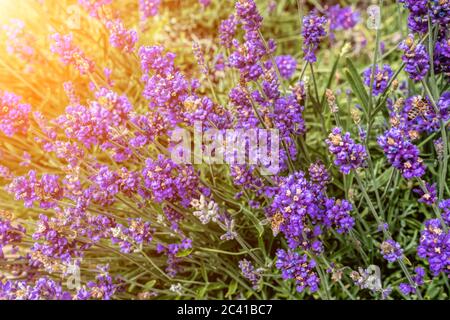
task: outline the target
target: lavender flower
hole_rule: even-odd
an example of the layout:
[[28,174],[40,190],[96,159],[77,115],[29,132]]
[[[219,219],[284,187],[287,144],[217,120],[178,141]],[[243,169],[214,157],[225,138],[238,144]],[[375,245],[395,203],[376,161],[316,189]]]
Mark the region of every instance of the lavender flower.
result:
[[224,47],[229,48],[231,47],[233,38],[235,37],[238,22],[235,16],[236,15],[231,14],[228,18],[222,21],[219,28],[219,32],[220,42]]
[[426,191],[422,190],[421,188],[417,188],[413,190],[416,193],[420,196],[419,202],[432,206],[437,200],[437,195],[436,184],[432,184],[426,183],[425,185]]
[[382,148],[388,160],[393,166],[399,170],[406,179],[411,179],[415,177],[421,177],[425,172],[425,167],[422,160],[419,156],[419,151],[417,147],[405,138],[404,134],[397,128],[391,128],[378,138],[378,143]]
[[450,236],[449,232],[444,230],[439,219],[426,220],[424,229],[421,233],[420,241],[417,250],[418,256],[423,259],[427,259],[431,272],[434,276],[438,276],[442,272],[448,275],[450,274]]
[[91,298],[93,299],[110,300],[113,295],[118,291],[119,287],[113,280],[108,271],[109,266],[98,266],[99,272],[97,276],[95,281],[89,281],[87,284],[87,288],[81,290],[77,294],[77,299],[81,300],[85,300]]
[[199,200],[195,199],[191,201],[191,205],[196,211],[193,212],[193,215],[197,217],[201,222],[203,224],[208,224],[210,221],[217,222],[218,218],[218,211],[219,209],[217,204],[213,201],[211,201],[207,202],[205,197],[202,194]]
[[159,155],[157,160],[147,159],[146,164],[142,172],[145,187],[151,191],[152,197],[158,204],[164,201],[169,201],[173,203],[179,201],[185,208],[189,205],[193,196],[193,195],[199,186],[199,180],[192,166],[187,165],[183,166],[175,164],[171,159],[166,158],[162,155]]
[[56,33],[51,36],[53,43],[50,48],[53,53],[59,55],[61,62],[65,65],[72,65],[79,70],[80,74],[85,74],[93,71],[94,67],[94,63],[90,59],[85,56],[84,52],[73,44],[73,38],[72,34],[63,35]]
[[254,0],[238,0],[235,5],[237,17],[238,17],[243,26],[243,29],[247,32],[252,32],[256,31],[260,28],[263,19],[259,13]]
[[442,217],[446,223],[450,225],[450,199],[444,199],[439,203],[439,207],[442,211]]
[[53,208],[62,197],[63,195],[63,189],[60,185],[58,176],[49,174],[45,174],[38,180],[37,175],[33,169],[28,172],[28,177],[24,176],[16,177],[5,189],[10,193],[15,194],[15,200],[24,200],[25,207],[31,208],[36,200],[40,203],[40,207],[46,209]]
[[112,0],[78,0],[78,2],[92,17],[97,18],[101,15],[101,11],[103,7],[112,3]]
[[281,272],[283,280],[296,279],[296,288],[298,292],[302,292],[307,288],[309,288],[310,292],[317,292],[319,284],[319,279],[316,273],[313,271],[316,266],[315,260],[309,260],[306,254],[301,256],[299,253],[292,251],[286,251],[281,249],[277,251],[277,257],[276,266]]
[[159,10],[160,2],[160,0],[139,0],[139,9],[141,13],[141,20],[145,20],[158,14]]
[[436,74],[443,73],[447,78],[450,77],[450,40],[448,36],[436,41],[434,52],[434,67]]
[[339,167],[340,171],[345,174],[349,174],[351,170],[355,170],[365,166],[367,155],[365,147],[363,145],[355,143],[348,132],[342,135],[342,131],[339,127],[334,128],[326,141],[329,147],[329,151],[335,156],[335,165]]
[[157,252],[161,254],[165,254],[167,257],[167,264],[166,271],[168,275],[174,277],[181,270],[181,266],[182,258],[178,256],[188,256],[192,250],[192,240],[188,238],[184,238],[180,243],[172,243],[165,246],[160,243],[157,246]]
[[[424,268],[420,267],[416,267],[415,270],[415,274],[412,279],[417,287],[423,285],[424,283],[425,272]],[[417,288],[413,287],[410,283],[400,283],[399,288],[401,292],[405,295],[410,295],[415,293]]]
[[342,7],[338,4],[328,8],[326,13],[327,17],[330,22],[330,37],[333,41],[335,38],[335,31],[342,30],[349,30],[355,27],[358,23],[360,19],[360,15],[358,11],[353,11],[350,6],[346,7]]
[[383,256],[383,258],[390,262],[394,262],[402,258],[403,252],[402,248],[401,247],[398,243],[391,239],[388,239],[381,244],[381,252]]
[[46,277],[38,278],[33,285],[29,285],[26,281],[13,280],[9,280],[4,283],[0,282],[0,298],[8,300],[71,300],[71,296],[70,293],[63,291],[61,284],[54,281]]
[[257,289],[260,281],[261,280],[261,276],[260,272],[257,271],[250,261],[244,259],[239,261],[239,267],[241,270],[242,275],[251,282],[254,289]]
[[399,47],[405,52],[402,58],[405,64],[405,70],[409,75],[411,79],[417,82],[422,80],[428,72],[429,68],[429,56],[426,50],[424,45],[420,44],[414,44],[414,35],[409,35],[407,39],[402,42]]
[[205,7],[209,6],[212,0],[199,0],[199,3],[204,7]]
[[4,258],[3,248],[8,245],[13,245],[13,253],[17,249],[16,245],[22,241],[23,234],[25,234],[26,230],[22,225],[18,224],[15,226],[12,224],[10,219],[4,218],[0,214],[0,259]]
[[294,74],[296,70],[297,63],[295,59],[291,56],[289,55],[285,55],[283,56],[279,56],[275,57],[275,60],[276,64],[281,76],[286,79],[291,79]]
[[331,178],[329,173],[325,166],[322,162],[318,161],[316,162],[311,164],[308,171],[309,172],[310,180],[323,188],[326,188],[326,185],[330,182]]
[[327,19],[324,17],[320,17],[313,13],[308,15],[303,18],[303,24],[302,35],[304,38],[303,45],[303,49],[305,56],[305,60],[311,63],[315,63],[317,59],[315,53],[319,45],[322,38],[326,36],[325,24],[327,23]]
[[[389,65],[384,65],[382,70],[377,64],[375,70],[373,82],[373,96],[377,96],[385,91],[389,83],[389,82],[393,75],[393,72]],[[372,67],[370,67],[365,70],[364,74],[365,80],[365,84],[370,87],[372,76]]]
[[6,48],[9,54],[18,56],[21,59],[28,63],[32,63],[36,55],[36,51],[33,45],[35,41],[34,37],[29,33],[25,31],[25,23],[21,20],[15,19],[11,19],[9,24],[2,26],[6,33],[7,40],[6,42],[7,46]]
[[13,93],[0,91],[0,129],[6,136],[10,137],[18,133],[21,134],[26,134],[28,130],[30,123],[29,119],[29,115],[31,111],[31,107],[29,104],[21,103],[21,98]]
[[151,227],[150,222],[145,222],[139,218],[134,219],[129,219],[129,227],[118,225],[114,228],[111,229],[112,237],[112,243],[119,243],[122,252],[129,253],[134,250],[139,250],[139,246],[147,244],[151,242],[153,238],[154,231]]
[[136,31],[132,30],[127,30],[120,19],[110,20],[105,23],[106,27],[110,32],[110,42],[113,47],[117,48],[122,51],[129,53],[133,52],[136,43],[138,39]]
[[325,223],[331,227],[332,225],[336,229],[338,233],[345,233],[351,230],[355,224],[354,219],[350,216],[349,212],[353,209],[351,203],[345,200],[326,199],[325,203],[326,211],[326,218]]

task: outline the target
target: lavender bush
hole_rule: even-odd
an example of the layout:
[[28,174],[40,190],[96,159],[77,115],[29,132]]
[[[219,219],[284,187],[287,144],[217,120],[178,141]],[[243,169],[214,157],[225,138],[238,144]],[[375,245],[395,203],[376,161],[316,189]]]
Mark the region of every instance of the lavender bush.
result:
[[[151,0],[41,1],[25,0],[26,10],[7,4],[2,8],[0,46],[0,299],[368,299],[450,299],[450,192],[448,184],[450,101],[449,3],[445,1],[378,1],[380,17],[374,17],[364,1],[185,0],[181,1]],[[267,144],[278,167],[268,171],[272,161],[218,162],[192,156],[191,147],[206,153],[208,135],[231,138],[221,146],[239,141],[243,144],[236,149],[216,147],[214,152],[235,160],[238,149],[251,152],[254,142],[248,132],[276,132]],[[181,137],[193,138],[180,149]]]

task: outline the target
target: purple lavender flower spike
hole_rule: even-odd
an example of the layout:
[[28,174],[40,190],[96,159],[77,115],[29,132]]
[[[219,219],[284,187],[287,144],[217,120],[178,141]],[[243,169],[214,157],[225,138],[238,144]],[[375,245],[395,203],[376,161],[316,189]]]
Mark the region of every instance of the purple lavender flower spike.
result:
[[381,252],[383,256],[383,258],[390,262],[394,262],[402,258],[403,252],[402,248],[401,248],[400,244],[399,244],[393,240],[390,239],[385,241],[381,244]]
[[414,35],[409,35],[407,39],[402,42],[399,47],[405,52],[402,58],[405,64],[405,71],[409,74],[410,78],[416,82],[420,81],[427,75],[429,68],[429,55],[426,51],[425,46],[421,44],[414,44]]
[[378,138],[378,143],[382,148],[389,162],[402,173],[405,179],[410,179],[423,176],[425,173],[425,166],[422,159],[419,156],[419,149],[406,138],[402,131],[397,128],[391,128]]
[[351,170],[355,170],[363,167],[366,165],[367,153],[365,148],[363,145],[355,143],[348,132],[342,135],[342,131],[339,127],[334,128],[326,141],[329,147],[329,151],[335,156],[335,165],[339,167],[340,171],[345,174],[349,174]]
[[313,13],[308,15],[303,18],[303,24],[302,35],[304,39],[303,42],[303,49],[305,56],[305,60],[311,63],[315,63],[317,59],[315,53],[320,43],[322,38],[326,36],[325,24],[327,23],[327,17],[320,17]]
[[286,251],[281,249],[277,251],[277,257],[276,266],[281,272],[282,278],[286,280],[291,279],[295,279],[296,283],[296,288],[298,292],[302,292],[307,288],[309,288],[310,292],[315,292],[318,290],[320,281],[316,273],[313,271],[316,265],[315,260],[309,260],[306,254],[305,255],[301,255],[296,252],[292,251]]
[[[386,89],[392,76],[393,76],[393,72],[389,65],[384,65],[382,69],[376,64],[373,82],[373,95],[376,96],[383,93]],[[370,86],[372,75],[372,68],[370,67],[364,71],[365,85]]]

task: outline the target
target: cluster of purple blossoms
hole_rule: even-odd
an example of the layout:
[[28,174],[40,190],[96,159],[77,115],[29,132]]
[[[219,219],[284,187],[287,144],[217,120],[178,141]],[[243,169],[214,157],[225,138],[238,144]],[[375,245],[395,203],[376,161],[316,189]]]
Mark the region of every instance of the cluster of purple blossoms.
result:
[[336,229],[338,233],[346,233],[350,231],[353,227],[355,223],[354,219],[348,214],[353,208],[350,202],[343,200],[337,199],[331,198],[333,199],[325,199],[325,207],[326,215],[324,219],[324,224],[329,227],[332,227]]
[[267,210],[267,214],[271,222],[274,233],[282,232],[286,239],[290,248],[295,249],[298,247],[320,252],[322,246],[317,238],[322,232],[322,226],[329,228],[335,228],[341,233],[347,232],[354,226],[354,221],[350,214],[352,207],[350,203],[344,200],[337,200],[327,198],[324,192],[324,187],[310,182],[305,178],[305,174],[300,171],[280,180],[279,187],[275,192],[271,206]]
[[391,239],[389,239],[383,242],[382,242],[380,247],[383,258],[390,262],[394,262],[402,258],[403,254],[403,251],[399,243],[398,243]]
[[176,55],[170,52],[164,53],[165,49],[161,46],[142,46],[139,50],[139,55],[141,62],[141,68],[143,72],[147,73],[151,71],[160,74],[165,74],[163,73],[172,74],[175,70],[174,60]]
[[399,0],[399,2],[403,3],[406,8],[410,11],[408,19],[408,25],[411,30],[415,32],[422,33],[426,33],[428,29],[428,15],[430,16],[432,21],[433,25],[438,25],[443,28],[446,28],[450,22],[450,5],[448,1],[444,0]]
[[432,205],[436,203],[437,199],[437,195],[436,184],[432,184],[426,183],[425,185],[426,191],[425,191],[420,188],[415,188],[413,191],[420,196],[419,202],[426,204],[431,206]]
[[345,174],[349,174],[351,170],[355,170],[365,166],[367,158],[367,153],[365,148],[363,145],[355,143],[348,132],[342,135],[342,130],[336,126],[331,133],[326,141],[329,147],[329,151],[335,156],[334,164],[339,167],[340,171]]
[[[420,267],[416,267],[415,270],[415,274],[412,278],[412,279],[416,286],[422,286],[424,283],[425,272],[424,268]],[[400,291],[405,295],[410,295],[415,293],[416,292],[416,288],[414,288],[411,284],[407,283],[400,283],[399,288]]]
[[253,0],[238,0],[235,5],[236,11],[236,17],[241,25],[245,33],[244,38],[245,41],[241,44],[237,39],[232,40],[232,44],[235,50],[230,54],[229,61],[230,66],[239,70],[241,78],[245,82],[258,80],[260,76],[264,73],[262,62],[268,55],[273,53],[275,49],[275,45],[273,40],[269,40],[266,45],[260,35],[260,29],[263,19],[259,13],[255,3]]
[[306,129],[304,120],[302,114],[304,110],[304,107],[298,104],[297,99],[292,95],[290,94],[284,97],[281,97],[275,100],[273,108],[273,111],[268,114],[270,119],[273,124],[273,127],[279,130],[280,136],[287,140],[290,134],[300,135],[305,133]]
[[[244,186],[250,190],[258,192],[263,188],[264,184],[261,178],[257,176],[257,169],[255,166],[235,165],[231,165],[230,168],[230,175],[233,180],[234,185],[239,186]],[[242,194],[237,194],[240,195]]]
[[[88,148],[91,146],[105,143],[111,135],[111,128],[119,127],[124,124],[128,119],[132,106],[126,96],[121,96],[107,88],[101,88],[95,93],[96,100],[90,102],[90,106],[86,107],[81,105],[75,105],[67,107],[65,114],[56,119],[56,123],[65,131],[67,137],[77,140],[82,143]],[[108,144],[103,147],[107,148]]]
[[167,118],[173,124],[180,122],[182,117],[182,111],[183,102],[198,88],[199,84],[196,80],[190,81],[177,69],[174,63],[175,54],[169,52],[165,54],[163,46],[153,46],[151,47],[140,47],[139,54],[141,61],[141,68],[144,73],[142,80],[145,84],[143,95],[149,102],[149,106],[150,110],[157,110]]
[[0,259],[4,258],[3,248],[8,245],[12,245],[13,253],[16,249],[16,244],[19,244],[22,240],[23,235],[26,231],[23,226],[19,224],[15,226],[11,224],[11,220],[0,216]]
[[51,273],[65,271],[67,264],[71,263],[72,258],[77,257],[82,257],[85,250],[89,248],[93,244],[80,242],[76,239],[77,230],[68,225],[64,225],[64,221],[61,221],[56,218],[49,218],[45,215],[40,215],[36,230],[33,236],[34,243],[31,249],[30,256],[30,265],[37,267],[43,267],[47,272]]
[[129,226],[117,225],[115,228],[111,229],[112,235],[111,243],[116,244],[117,242],[120,246],[120,250],[125,253],[129,253],[135,250],[138,250],[140,245],[144,245],[150,243],[152,240],[154,231],[150,224],[150,222],[146,222],[139,218],[134,219],[129,219]]
[[259,13],[256,5],[254,0],[238,0],[235,6],[236,10],[236,14],[243,26],[243,29],[248,32],[253,32],[261,27],[263,19]]
[[450,119],[450,92],[447,91],[442,94],[437,103],[438,112],[437,114],[430,100],[426,95],[425,97],[419,96],[412,96],[404,101],[404,105],[400,110],[394,111],[393,119],[390,120],[398,127],[407,133],[412,140],[418,138],[420,133],[432,133],[438,131],[440,128],[440,119],[445,123]]
[[137,32],[134,30],[127,30],[120,19],[110,20],[105,23],[106,28],[110,31],[110,42],[112,46],[122,51],[129,53],[133,52],[136,43],[138,39]]
[[232,46],[232,42],[234,37],[235,36],[238,23],[238,21],[235,15],[231,14],[228,18],[222,21],[219,28],[219,32],[220,42],[224,47],[229,48]]
[[419,245],[417,249],[418,256],[423,259],[427,259],[431,272],[434,276],[438,276],[442,272],[450,276],[450,233],[443,228],[439,219],[432,219],[425,222],[425,227],[421,234]]
[[78,0],[78,2],[90,15],[91,16],[95,18],[99,18],[99,16],[103,7],[112,3],[112,0]]
[[93,71],[94,67],[93,61],[86,57],[84,53],[81,49],[74,45],[73,40],[72,34],[63,35],[56,33],[51,36],[53,43],[51,46],[51,51],[59,56],[61,61],[65,65],[73,65],[81,74],[85,74]]
[[437,107],[439,110],[440,116],[444,122],[447,122],[450,118],[450,91],[443,92],[437,103]]
[[153,141],[156,137],[161,136],[167,133],[170,128],[170,125],[167,120],[164,116],[157,112],[149,112],[143,115],[137,114],[132,116],[130,120],[131,122],[137,129],[134,133],[134,137],[130,138],[129,143],[133,148],[137,149],[141,148],[146,145]]
[[410,12],[408,19],[408,27],[415,32],[424,33],[427,31],[428,27],[427,17],[428,7],[427,7],[429,0],[399,0],[399,2],[404,3],[404,5]]
[[74,299],[79,300],[97,299],[106,300],[110,300],[113,296],[120,288],[120,286],[116,284],[111,276],[108,271],[109,266],[98,266],[99,271],[100,271],[96,278],[96,281],[92,281],[88,282],[86,288],[80,289]]
[[303,50],[305,55],[304,59],[310,63],[314,63],[317,59],[315,53],[320,43],[322,38],[326,36],[327,32],[326,33],[325,25],[327,22],[327,18],[318,16],[313,13],[308,15],[303,18],[303,22],[302,35],[304,39],[303,42]]
[[230,102],[235,109],[238,116],[238,121],[236,125],[237,129],[243,128],[244,129],[252,129],[258,127],[259,121],[252,107],[252,104],[248,96],[243,88],[238,86],[230,90],[229,97]]
[[[402,109],[400,113],[400,128],[404,128],[404,131],[421,133],[425,132],[430,133],[439,130],[440,126],[440,119],[436,113],[428,97],[416,96],[412,96],[406,100]],[[445,115],[445,108],[443,112]]]
[[401,57],[405,64],[405,70],[409,75],[411,79],[417,82],[422,80],[427,74],[429,69],[429,55],[426,50],[424,45],[414,43],[414,35],[410,35],[400,44],[399,48],[403,50],[405,54]]
[[340,30],[348,30],[354,28],[358,23],[360,19],[360,15],[358,11],[353,11],[350,6],[342,7],[338,4],[328,8],[326,13],[327,17],[330,22],[330,37],[334,40],[334,32]]
[[153,199],[158,203],[165,201],[168,201],[172,203],[181,202],[179,203],[186,208],[194,197],[195,192],[199,186],[199,179],[192,166],[188,165],[183,166],[175,164],[171,159],[167,158],[160,154],[156,160],[150,159],[146,159],[146,164],[142,172],[145,187],[151,191]]
[[315,292],[318,290],[320,281],[317,275],[314,271],[316,264],[315,260],[310,260],[306,254],[302,255],[296,252],[292,251],[286,251],[281,249],[277,251],[277,257],[276,266],[281,272],[283,280],[295,279],[297,286],[296,288],[298,292],[302,292],[307,288],[309,288],[310,292]]
[[212,0],[199,0],[199,3],[204,7],[206,7],[210,5]]
[[275,57],[275,62],[279,71],[281,76],[286,79],[291,79],[294,74],[296,70],[297,65],[297,61],[290,55],[282,55],[284,56],[279,56]]
[[167,266],[165,270],[169,276],[173,277],[177,275],[181,270],[181,264],[182,260],[179,256],[188,256],[192,248],[192,240],[188,238],[184,238],[180,243],[172,243],[165,246],[160,243],[157,244],[156,251],[161,254],[165,254],[167,258]]
[[239,267],[243,276],[250,281],[255,290],[258,286],[260,282],[261,278],[261,273],[257,271],[251,262],[245,259],[239,261]]
[[31,107],[29,104],[21,103],[21,98],[13,93],[0,91],[0,129],[6,136],[10,137],[17,133],[26,134],[29,128],[30,123],[29,116],[31,111]]
[[10,193],[15,195],[15,200],[23,200],[25,207],[32,208],[35,201],[39,202],[41,208],[46,209],[52,208],[57,205],[57,201],[63,197],[63,189],[60,184],[58,176],[49,174],[43,174],[40,180],[37,176],[36,171],[30,170],[27,176],[20,176],[15,178],[5,189]]
[[31,45],[34,41],[33,36],[25,31],[25,25],[23,21],[16,19],[11,19],[10,24],[2,26],[6,33],[7,40],[6,42],[7,46],[6,48],[9,54],[15,55],[21,59],[26,62],[32,62],[35,57],[35,48]]
[[447,224],[450,225],[450,199],[444,199],[439,203],[439,207],[442,211],[442,217]]
[[214,103],[211,99],[205,96],[201,97],[191,95],[186,98],[183,103],[184,110],[183,115],[183,120],[187,123],[194,126],[196,122],[201,122],[204,130],[213,127],[213,128],[221,130],[230,128],[232,121],[232,116],[230,112],[223,107]]
[[450,38],[445,36],[436,42],[434,50],[434,68],[437,75],[441,73],[445,74],[448,79],[450,76]]
[[385,133],[378,138],[378,143],[382,148],[390,164],[399,170],[405,179],[410,179],[423,176],[426,170],[423,161],[419,156],[419,149],[405,137],[404,133],[400,129],[393,127],[385,132]]
[[141,13],[142,16],[142,20],[145,20],[150,17],[156,16],[158,13],[161,0],[139,0],[139,9]]
[[63,291],[61,284],[54,281],[46,277],[41,277],[32,285],[25,281],[21,281],[9,280],[3,283],[0,280],[0,299],[13,300],[71,300],[72,298],[69,292]]
[[311,164],[308,170],[309,176],[311,181],[316,184],[325,189],[327,185],[331,180],[331,178],[329,173],[324,164],[319,161],[316,162]]
[[389,82],[393,75],[393,71],[389,65],[384,65],[382,69],[377,65],[375,67],[374,79],[372,80],[372,67],[367,68],[364,73],[365,84],[370,87],[371,81],[373,81],[373,96],[377,96],[385,91],[389,83]]
[[77,166],[83,158],[85,154],[83,149],[75,142],[64,142],[59,140],[55,141],[53,149],[57,158],[65,161],[73,168]]

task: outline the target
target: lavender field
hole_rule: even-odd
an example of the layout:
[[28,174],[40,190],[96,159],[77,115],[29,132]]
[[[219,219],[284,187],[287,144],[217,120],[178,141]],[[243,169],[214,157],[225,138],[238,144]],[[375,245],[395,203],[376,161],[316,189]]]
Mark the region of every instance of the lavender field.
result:
[[0,0],[0,300],[152,300],[157,299],[226,300],[450,300],[450,199],[449,178],[450,84],[450,2],[446,0],[351,1],[275,0]]

